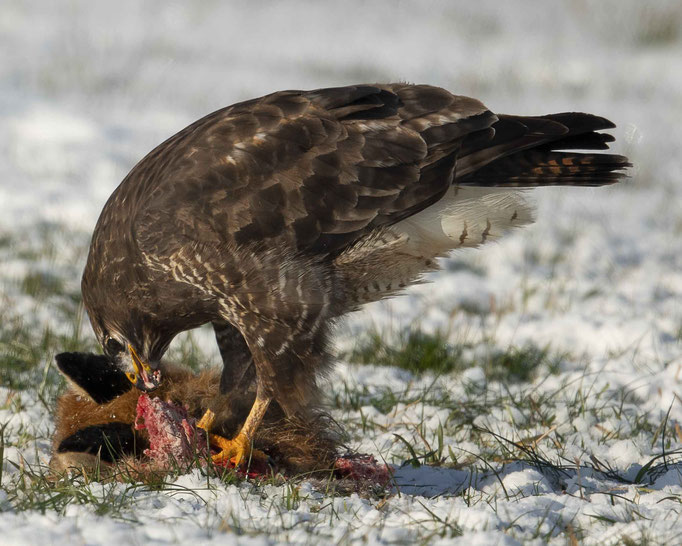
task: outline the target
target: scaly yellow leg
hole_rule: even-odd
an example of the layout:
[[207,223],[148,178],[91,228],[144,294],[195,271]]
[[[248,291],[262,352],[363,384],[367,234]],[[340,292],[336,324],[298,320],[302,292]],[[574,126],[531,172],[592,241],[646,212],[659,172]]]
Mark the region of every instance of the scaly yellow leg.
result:
[[213,462],[222,463],[230,459],[236,466],[250,457],[267,458],[261,450],[251,450],[251,443],[269,405],[271,398],[262,395],[258,392],[256,399],[245,422],[237,436],[231,440],[225,438],[221,436],[209,433],[215,420],[215,414],[208,408],[196,426],[208,432],[210,445],[220,448],[220,452],[212,456]]

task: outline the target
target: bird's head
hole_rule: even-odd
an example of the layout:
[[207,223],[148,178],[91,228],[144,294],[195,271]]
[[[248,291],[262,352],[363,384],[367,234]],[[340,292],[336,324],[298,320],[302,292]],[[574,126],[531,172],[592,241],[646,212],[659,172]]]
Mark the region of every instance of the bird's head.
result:
[[161,381],[160,360],[172,339],[173,335],[167,335],[164,329],[159,327],[142,313],[109,298],[109,305],[92,304],[88,297],[83,299],[96,337],[105,353],[119,370],[124,373],[134,386],[143,391],[151,391],[158,387]]
[[118,332],[110,331],[104,331],[98,337],[106,355],[111,358],[119,369],[123,371],[134,386],[143,391],[149,392],[157,388],[161,384],[160,356],[150,356],[146,350],[147,344],[139,341],[130,341],[128,337]]
[[[174,282],[148,268],[136,245],[130,242],[130,230],[124,224],[131,214],[124,214],[115,219],[105,208],[94,233],[81,285],[83,302],[95,334],[105,353],[138,389],[149,391],[159,386],[161,379],[161,359],[175,336],[179,333],[210,321],[213,316],[213,309],[205,306],[189,284]],[[107,205],[116,201],[113,195]]]
[[138,389],[149,392],[159,386],[161,380],[160,361],[176,332],[168,331],[168,322],[160,319],[156,308],[145,303],[160,299],[153,286],[128,255],[129,251],[125,244],[116,244],[110,241],[108,245],[103,245],[101,238],[93,235],[93,241],[82,280],[83,302],[96,337],[104,352]]

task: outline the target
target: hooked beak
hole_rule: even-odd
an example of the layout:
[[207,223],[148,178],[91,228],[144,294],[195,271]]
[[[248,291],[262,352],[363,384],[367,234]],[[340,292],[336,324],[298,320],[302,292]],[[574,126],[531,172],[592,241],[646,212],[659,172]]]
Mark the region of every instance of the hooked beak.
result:
[[160,370],[155,370],[151,368],[151,366],[140,359],[131,345],[129,343],[128,347],[132,360],[134,372],[126,372],[126,376],[135,387],[142,391],[149,392],[154,390],[159,387],[161,380],[161,374]]

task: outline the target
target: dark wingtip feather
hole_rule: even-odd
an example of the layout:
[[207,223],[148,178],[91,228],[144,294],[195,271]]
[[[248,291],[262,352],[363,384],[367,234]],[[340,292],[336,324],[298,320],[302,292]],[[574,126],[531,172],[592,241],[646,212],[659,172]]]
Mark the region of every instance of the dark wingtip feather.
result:
[[581,112],[563,112],[539,117],[558,122],[569,128],[569,135],[615,128],[616,126],[613,122],[603,117]]
[[547,151],[554,150],[605,150],[609,149],[609,144],[615,140],[613,136],[607,133],[602,133],[591,132],[587,133],[571,136],[552,142],[544,146],[538,147]]
[[[550,117],[536,117],[522,116],[500,115],[499,119],[508,121],[512,120],[524,126],[526,129],[521,136],[541,136],[546,139],[569,134],[570,128],[565,124],[549,118]],[[494,126],[497,130],[499,123]]]

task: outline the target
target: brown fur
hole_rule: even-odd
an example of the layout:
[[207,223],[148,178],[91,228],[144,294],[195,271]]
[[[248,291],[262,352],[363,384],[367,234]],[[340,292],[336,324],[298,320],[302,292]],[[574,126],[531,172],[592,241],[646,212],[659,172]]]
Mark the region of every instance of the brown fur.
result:
[[[254,441],[254,446],[263,451],[273,460],[277,468],[287,473],[299,473],[330,469],[337,455],[338,437],[332,419],[319,412],[311,412],[308,418],[296,420],[286,418],[278,404],[272,404],[267,413]],[[50,466],[54,471],[61,472],[74,468],[81,470],[107,469],[112,466],[100,460],[98,456],[80,452],[58,452],[58,447],[64,439],[89,426],[117,422],[133,425],[136,417],[136,404],[142,392],[134,388],[106,404],[97,404],[79,387],[71,384],[67,391],[58,399],[55,418],[56,422]],[[150,394],[186,407],[190,416],[199,419],[208,407],[213,410],[218,419],[211,432],[230,438],[234,436],[243,422],[254,399],[254,392],[226,395],[220,395],[218,390],[219,372],[212,370],[194,374],[188,370],[166,365],[164,369],[164,379],[162,387]],[[143,458],[126,457],[122,461],[137,474],[145,467]],[[139,431],[142,438],[146,436],[145,431]]]

